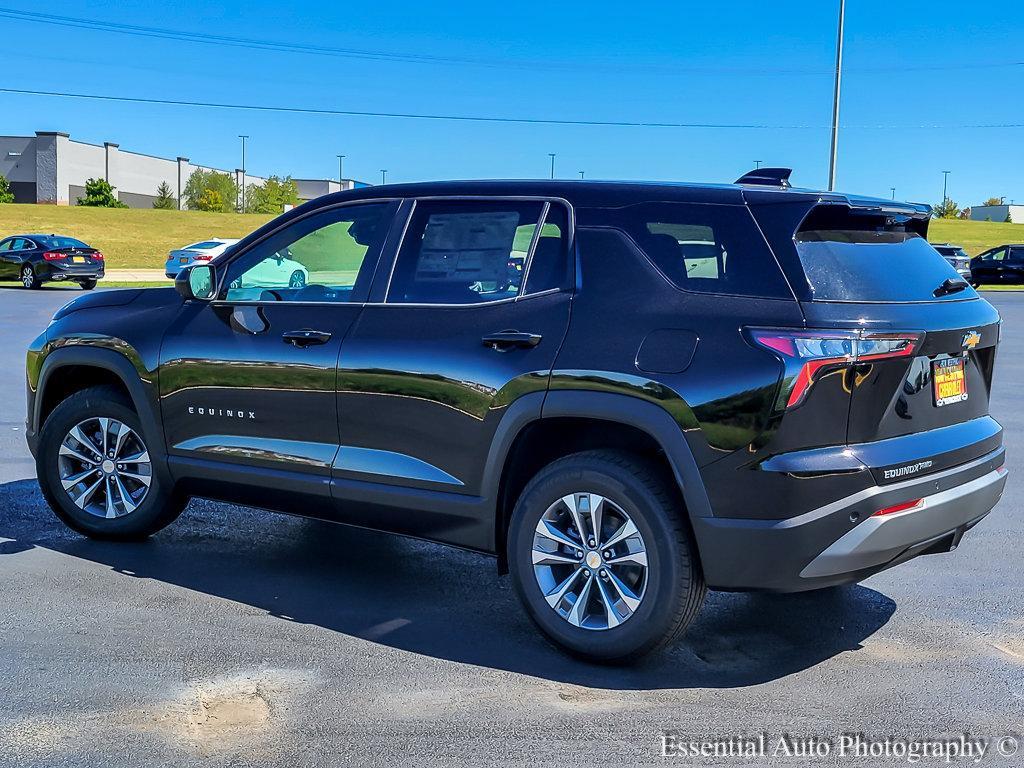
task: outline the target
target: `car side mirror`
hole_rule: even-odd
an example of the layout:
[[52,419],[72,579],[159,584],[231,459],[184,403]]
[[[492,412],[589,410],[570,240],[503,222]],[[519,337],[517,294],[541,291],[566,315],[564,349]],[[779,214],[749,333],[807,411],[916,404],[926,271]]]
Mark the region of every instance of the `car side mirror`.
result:
[[214,298],[216,289],[216,278],[214,268],[209,265],[197,265],[189,267],[180,270],[175,280],[175,287],[178,293],[186,300],[200,300],[207,301]]

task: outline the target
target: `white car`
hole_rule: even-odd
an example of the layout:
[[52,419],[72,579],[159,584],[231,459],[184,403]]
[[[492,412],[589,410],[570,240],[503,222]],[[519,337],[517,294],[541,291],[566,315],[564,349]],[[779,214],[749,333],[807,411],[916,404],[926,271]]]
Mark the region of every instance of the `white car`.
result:
[[286,248],[253,265],[229,285],[228,297],[237,300],[255,300],[261,297],[265,289],[283,288],[300,289],[307,285],[309,276],[307,268],[299,262],[293,259],[290,250]]
[[169,253],[165,268],[165,273],[168,278],[175,279],[178,273],[183,267],[208,263],[225,252],[232,245],[240,241],[237,239],[211,238],[174,250]]

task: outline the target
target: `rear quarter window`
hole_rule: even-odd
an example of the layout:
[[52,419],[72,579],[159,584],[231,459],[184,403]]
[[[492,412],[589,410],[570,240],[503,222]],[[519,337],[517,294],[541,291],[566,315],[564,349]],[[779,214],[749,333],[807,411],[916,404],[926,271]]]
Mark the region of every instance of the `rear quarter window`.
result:
[[793,299],[792,294],[777,262],[747,208],[735,205],[650,202],[610,209],[591,209],[580,212],[582,225],[615,227],[627,234],[660,272],[678,288],[691,292],[770,298]]

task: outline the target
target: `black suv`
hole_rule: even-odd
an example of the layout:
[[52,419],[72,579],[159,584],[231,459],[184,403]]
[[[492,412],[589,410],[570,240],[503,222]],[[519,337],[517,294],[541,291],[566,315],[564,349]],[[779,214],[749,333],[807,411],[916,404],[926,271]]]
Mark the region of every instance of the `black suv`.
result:
[[[670,641],[695,617],[707,589],[800,591],[853,582],[918,555],[949,551],[997,503],[1006,481],[1001,426],[987,414],[1000,317],[927,243],[928,207],[788,188],[785,173],[763,169],[732,186],[569,182],[454,182],[384,186],[330,195],[297,207],[245,238],[221,261],[183,271],[174,288],[112,291],[82,297],[59,311],[28,352],[28,434],[45,497],[61,520],[86,535],[110,539],[147,537],[175,519],[190,496],[202,496],[414,536],[491,554],[509,571],[530,618],[556,643],[592,660],[630,660]],[[300,263],[309,276],[301,287],[264,280],[284,258]]]

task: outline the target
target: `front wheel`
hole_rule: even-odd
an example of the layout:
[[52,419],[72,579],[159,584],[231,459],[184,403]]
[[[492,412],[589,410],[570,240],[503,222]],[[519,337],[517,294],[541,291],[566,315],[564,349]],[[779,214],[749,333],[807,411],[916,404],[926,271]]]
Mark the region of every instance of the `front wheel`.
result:
[[21,282],[26,289],[37,289],[40,287],[41,283],[31,265],[23,265],[20,275]]
[[289,280],[289,287],[294,289],[306,287],[306,277],[304,273],[296,269],[292,274]]
[[56,515],[72,529],[94,538],[125,540],[144,538],[166,526],[180,514],[187,500],[164,483],[156,473],[143,430],[137,415],[122,393],[112,387],[100,386],[79,391],[60,403],[48,417],[42,429],[36,461],[38,479],[45,498]]
[[659,470],[635,455],[616,451],[587,451],[556,460],[532,479],[516,503],[508,536],[508,561],[516,589],[531,619],[553,642],[574,654],[598,662],[631,662],[671,642],[689,625],[702,604],[706,588],[684,513]]

